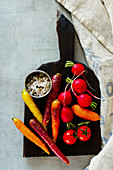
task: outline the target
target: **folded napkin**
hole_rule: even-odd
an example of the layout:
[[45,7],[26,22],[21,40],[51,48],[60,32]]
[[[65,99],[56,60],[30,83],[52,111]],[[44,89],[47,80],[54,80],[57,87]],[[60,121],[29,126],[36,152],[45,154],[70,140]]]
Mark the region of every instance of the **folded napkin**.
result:
[[96,1],[88,0],[56,0],[61,4],[70,12],[71,12],[72,20],[75,29],[78,35],[81,44],[85,54],[87,62],[88,63],[90,68],[92,69],[99,80],[101,92],[101,99],[102,97],[101,104],[101,119],[100,123],[101,129],[102,149],[100,153],[91,160],[90,165],[85,169],[94,170],[96,169],[101,170],[107,170],[105,169],[113,170],[113,115],[113,0],[94,0]]

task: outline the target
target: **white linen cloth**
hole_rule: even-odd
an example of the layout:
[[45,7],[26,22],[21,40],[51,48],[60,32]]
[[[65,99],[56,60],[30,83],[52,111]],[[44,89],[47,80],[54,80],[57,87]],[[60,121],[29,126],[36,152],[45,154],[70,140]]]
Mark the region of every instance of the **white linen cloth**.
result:
[[102,99],[101,104],[101,119],[100,123],[101,129],[102,149],[100,153],[91,160],[90,165],[85,169],[93,170],[97,169],[98,170],[113,170],[113,115],[113,0],[102,0],[104,1],[96,0],[61,0],[56,0],[61,4],[70,12],[71,12],[72,20],[75,29],[77,33],[79,38],[86,57],[87,63],[88,61],[89,66],[94,72],[98,78],[100,83],[101,95]]

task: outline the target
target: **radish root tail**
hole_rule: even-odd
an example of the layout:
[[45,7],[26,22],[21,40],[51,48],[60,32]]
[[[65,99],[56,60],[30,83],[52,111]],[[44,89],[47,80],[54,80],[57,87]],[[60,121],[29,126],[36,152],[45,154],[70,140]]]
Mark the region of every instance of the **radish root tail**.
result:
[[86,82],[90,88],[91,89],[94,91],[96,90],[94,89],[93,89],[87,80],[84,75],[82,75]]
[[99,100],[102,100],[102,98],[100,98],[94,95],[88,90],[87,91],[88,93],[95,98]]

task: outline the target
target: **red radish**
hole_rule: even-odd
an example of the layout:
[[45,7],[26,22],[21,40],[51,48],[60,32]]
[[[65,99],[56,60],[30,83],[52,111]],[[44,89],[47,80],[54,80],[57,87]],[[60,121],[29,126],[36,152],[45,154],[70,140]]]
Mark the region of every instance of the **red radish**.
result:
[[[73,93],[76,97],[77,98],[77,101],[79,105],[83,107],[89,107],[92,104],[92,107],[95,107],[95,103],[92,102],[92,98],[88,94],[82,94],[78,96],[75,92],[73,88],[73,83],[71,84],[71,88]],[[93,103],[93,104],[92,103]]]
[[35,119],[31,119],[29,123],[29,124],[34,131],[40,136],[51,149],[58,157],[68,165],[69,165],[69,161],[66,157],[60,150],[54,142],[47,132]]
[[61,118],[64,123],[66,123],[71,122],[73,118],[73,112],[72,111],[69,107],[65,106],[67,107],[63,107],[61,110]]
[[[72,83],[72,87],[75,92],[80,94],[85,92],[86,90],[89,94],[90,92],[90,96],[91,94],[94,98],[99,99],[101,99],[97,97],[92,94],[87,88],[87,83],[82,79],[76,79],[72,81],[70,78],[70,80]],[[69,79],[69,78],[68,77],[68,79]]]
[[89,107],[90,106],[92,102],[92,98],[87,94],[81,94],[81,95],[77,97],[77,101],[80,106],[85,107]]
[[[76,96],[78,104],[83,107],[87,107],[91,106],[93,109],[97,107],[95,106],[98,105],[94,102],[92,102],[92,98],[87,94],[81,94],[79,97],[75,92],[75,91],[80,92],[78,93],[82,92],[82,91],[87,89],[87,85],[86,83],[83,79],[83,82],[85,82],[85,85],[84,83],[85,87],[81,85],[83,84],[81,82],[81,84],[78,89],[76,86],[78,86],[77,83],[73,83],[77,80],[75,80],[76,78],[72,81],[69,77],[66,79],[68,82],[68,83],[65,89],[67,88],[70,82],[71,82],[71,88],[74,95]],[[78,79],[79,81],[77,82],[81,81],[82,82],[82,79]]]
[[74,65],[71,70],[73,75],[77,76],[78,75],[84,71],[85,69],[83,65],[79,63],[78,63]]
[[72,97],[70,92],[68,91],[63,91],[65,92],[61,92],[58,97],[58,101],[59,100],[61,104],[66,105],[70,105],[72,101]]
[[93,110],[97,107],[97,103],[93,102],[92,101],[92,97],[91,99],[90,95],[86,94],[82,94],[78,96],[73,90],[73,94],[76,96],[78,104],[83,107],[87,107],[91,106]]
[[74,80],[72,84],[73,88],[73,89],[75,92],[80,94],[86,92],[84,91],[89,91],[87,89],[87,85],[85,81],[82,79],[78,79]]
[[87,80],[83,74],[86,70],[85,69],[83,65],[79,63],[76,64],[71,61],[67,61],[65,65],[65,67],[72,67],[71,71],[73,75],[78,76],[82,75],[85,80],[90,88],[94,91],[95,91],[90,85]]
[[77,76],[84,71],[85,71],[85,69],[83,65],[79,63],[75,64],[73,62],[69,61],[67,61],[65,65],[65,67],[72,67],[72,69],[71,70],[73,75]]
[[[86,94],[81,94],[79,97],[76,93],[76,92],[81,93],[87,91],[91,94],[91,92],[87,90],[87,86],[86,82],[82,79],[76,79],[76,78],[73,80],[72,80],[68,77],[66,80],[68,83],[65,89],[68,87],[69,83],[71,83],[71,89],[74,95],[76,96],[78,104],[83,107],[87,107],[91,106],[93,110],[94,109],[97,107],[97,103],[93,102],[92,101],[92,97],[91,99],[90,95]],[[94,96],[95,98],[99,99],[101,98],[99,98],[95,96]]]
[[68,77],[67,76],[66,82],[70,82],[71,83],[71,87],[73,91],[80,94],[80,93],[84,93],[86,90],[89,94],[90,92],[90,96],[91,94],[94,98],[98,99],[102,99],[100,98],[99,98],[93,95],[87,88],[87,83],[82,79],[76,79],[77,77],[73,80]]

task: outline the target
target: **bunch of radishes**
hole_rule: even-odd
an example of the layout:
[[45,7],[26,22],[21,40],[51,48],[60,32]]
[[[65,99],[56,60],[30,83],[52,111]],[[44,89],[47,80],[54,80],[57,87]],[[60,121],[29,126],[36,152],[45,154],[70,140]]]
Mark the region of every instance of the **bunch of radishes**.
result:
[[[93,97],[98,98],[94,96],[87,88],[87,83],[82,79],[77,79],[78,77],[82,75],[84,77],[83,73],[85,72],[85,69],[83,65],[79,63],[75,64],[73,62],[69,61],[67,61],[65,67],[72,67],[72,69],[71,70],[73,75],[76,76],[73,80],[69,79],[69,78],[67,79],[69,83],[68,82],[68,86],[71,82],[71,89],[74,95],[76,96],[78,104],[83,107],[88,107],[92,105],[94,107],[96,107],[96,103],[91,101],[93,100],[92,99],[90,95],[83,92],[87,92],[86,91],[90,93]],[[70,91],[67,91],[67,87],[66,85],[65,91],[59,94],[58,99],[60,101],[63,106],[63,108],[61,110],[61,117],[62,121],[66,123],[71,122],[73,118],[73,114],[72,110],[67,106],[70,105],[72,101],[72,96]]]

